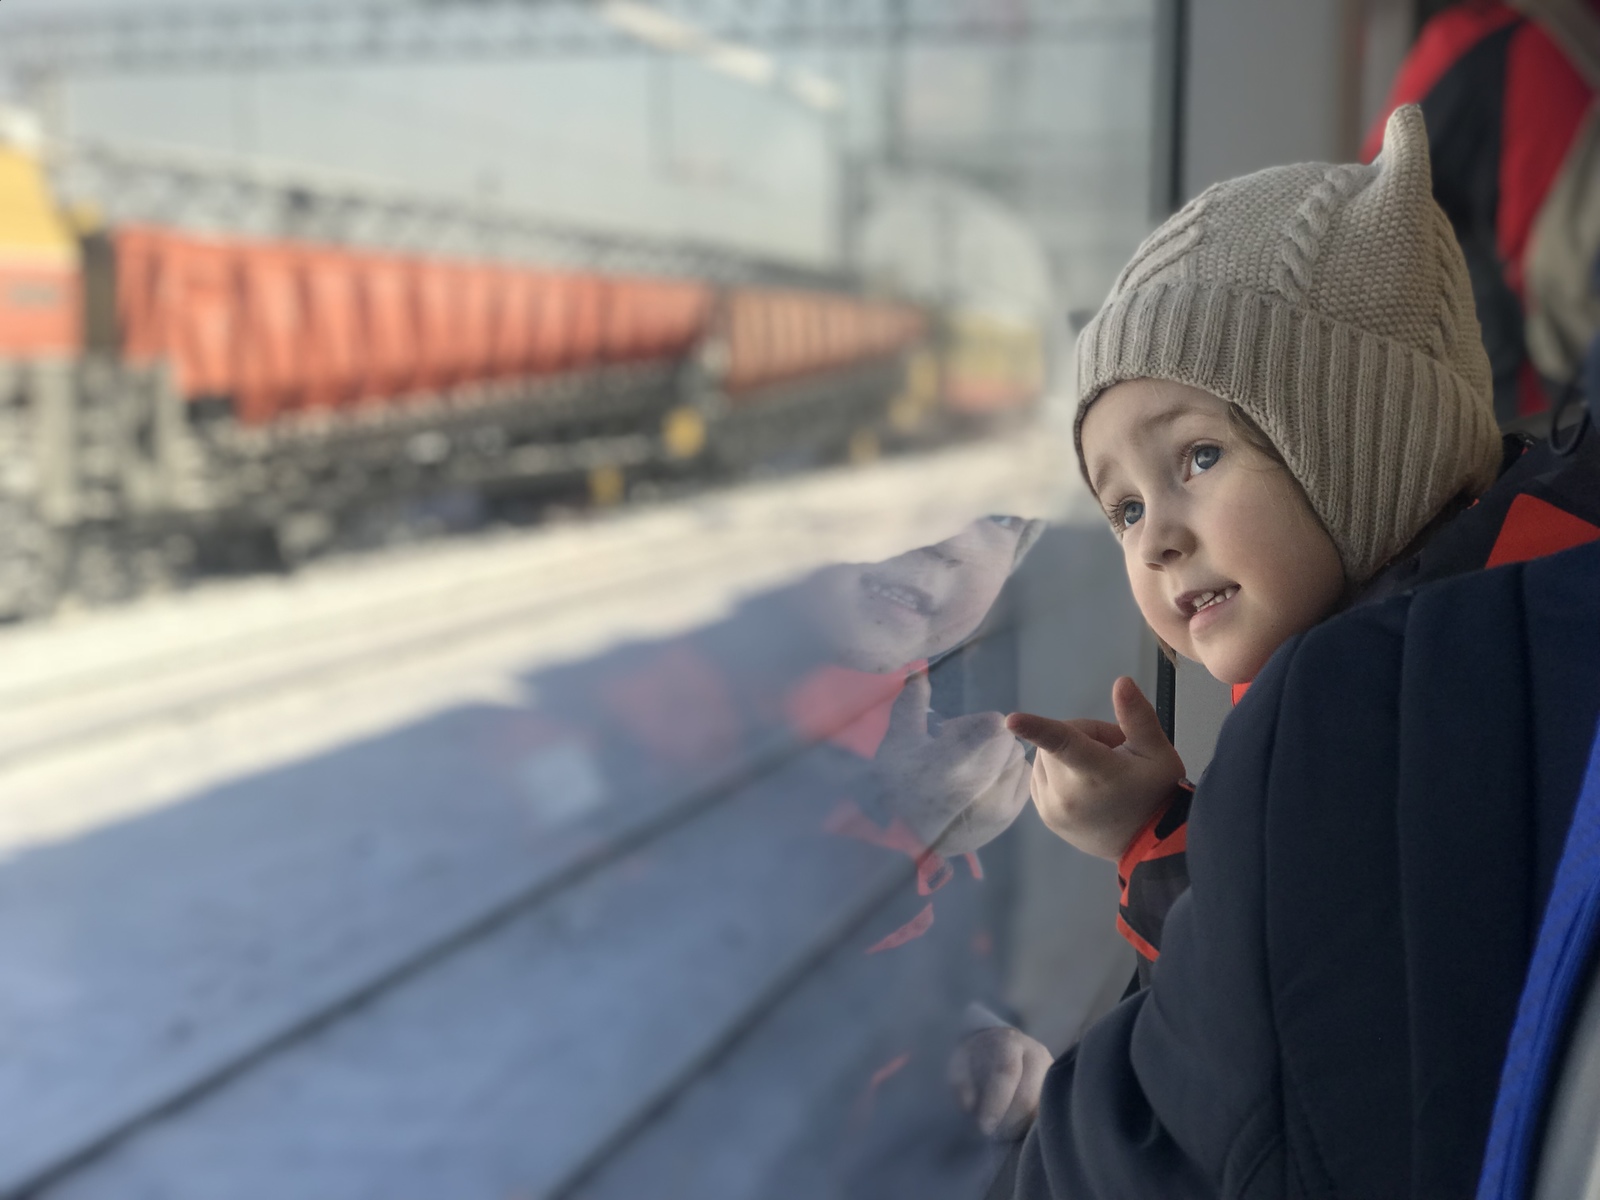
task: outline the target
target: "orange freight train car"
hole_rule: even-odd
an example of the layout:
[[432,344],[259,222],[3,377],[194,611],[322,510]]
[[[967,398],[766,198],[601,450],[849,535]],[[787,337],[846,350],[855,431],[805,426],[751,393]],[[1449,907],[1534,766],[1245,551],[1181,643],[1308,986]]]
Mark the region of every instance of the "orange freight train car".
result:
[[725,326],[729,361],[726,386],[735,396],[784,380],[903,352],[924,334],[924,317],[918,308],[887,301],[864,301],[848,296],[809,291],[751,288],[734,291],[727,300]]
[[275,242],[213,239],[166,229],[124,228],[113,234],[123,355],[134,363],[168,362],[184,397],[231,397],[242,422],[261,426],[286,413],[380,402],[420,391],[437,392],[468,384],[680,357],[702,336],[711,304],[710,286],[694,281],[617,278]]

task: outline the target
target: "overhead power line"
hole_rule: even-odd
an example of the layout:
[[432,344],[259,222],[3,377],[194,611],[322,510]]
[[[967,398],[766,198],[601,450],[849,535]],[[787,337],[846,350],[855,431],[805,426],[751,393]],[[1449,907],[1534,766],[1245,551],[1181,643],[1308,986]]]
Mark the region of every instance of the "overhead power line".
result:
[[[14,71],[124,72],[287,67],[329,64],[554,56],[571,58],[635,55],[653,50],[649,42],[601,18],[602,5],[587,0],[318,0],[294,5],[149,3],[136,8],[13,16],[14,8],[0,13],[0,62]],[[924,0],[901,6],[892,0],[681,0],[659,7],[665,17],[690,22],[706,37],[720,42],[840,50],[877,50],[901,42],[958,45],[1147,37],[1150,19],[1070,3],[979,5],[966,0]]]

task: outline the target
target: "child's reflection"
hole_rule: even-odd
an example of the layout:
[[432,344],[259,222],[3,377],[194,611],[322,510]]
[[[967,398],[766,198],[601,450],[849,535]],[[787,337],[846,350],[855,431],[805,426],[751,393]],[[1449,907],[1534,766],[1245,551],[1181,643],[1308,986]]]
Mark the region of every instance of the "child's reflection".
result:
[[817,630],[837,664],[881,674],[947,653],[972,635],[992,606],[1014,566],[1036,538],[1042,522],[1003,517],[975,521],[950,538],[875,564],[843,564],[821,569],[800,586],[807,604],[801,610],[814,616]]

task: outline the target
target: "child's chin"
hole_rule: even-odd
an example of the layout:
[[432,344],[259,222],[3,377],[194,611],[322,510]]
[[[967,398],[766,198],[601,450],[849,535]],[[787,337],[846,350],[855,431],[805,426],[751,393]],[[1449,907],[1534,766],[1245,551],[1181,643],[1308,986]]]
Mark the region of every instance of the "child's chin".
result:
[[1264,659],[1254,654],[1220,650],[1204,656],[1201,661],[1209,673],[1220,682],[1231,685],[1250,683],[1264,664]]

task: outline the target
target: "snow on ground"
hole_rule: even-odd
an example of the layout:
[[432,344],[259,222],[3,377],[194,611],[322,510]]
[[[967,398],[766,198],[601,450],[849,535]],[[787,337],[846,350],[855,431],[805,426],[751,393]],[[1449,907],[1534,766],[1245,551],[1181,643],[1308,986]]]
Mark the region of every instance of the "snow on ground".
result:
[[975,446],[756,485],[554,528],[501,532],[318,565],[291,577],[219,582],[116,610],[78,613],[0,633],[0,857],[145,812],[224,781],[279,766],[468,702],[522,702],[524,677],[532,670],[593,655],[625,639],[670,635],[712,621],[744,596],[781,584],[830,561],[872,561],[948,535],[968,520],[995,511],[1037,516],[1083,515],[1089,502],[1067,448],[1048,435],[1031,432]]

